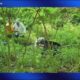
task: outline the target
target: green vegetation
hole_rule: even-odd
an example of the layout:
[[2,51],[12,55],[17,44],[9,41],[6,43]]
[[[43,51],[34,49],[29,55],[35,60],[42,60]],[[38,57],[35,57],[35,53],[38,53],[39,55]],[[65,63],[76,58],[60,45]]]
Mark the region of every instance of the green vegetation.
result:
[[[36,8],[0,8],[0,72],[75,72],[75,71],[79,72],[80,70],[80,9],[78,8],[38,8],[40,9]],[[27,31],[24,38],[19,37],[17,40],[20,42],[30,42],[34,43],[35,39],[38,37],[44,36],[46,38],[52,41],[54,41],[58,42],[62,45],[60,51],[59,49],[59,53],[54,56],[52,56],[52,54],[51,50],[47,50],[45,55],[44,56],[42,55],[41,54],[42,49],[38,47],[39,48],[34,47],[34,45],[28,46],[24,46],[21,44],[16,44],[14,41],[15,38],[11,38],[11,39],[6,37],[5,26],[6,23],[8,19],[8,16],[11,16],[12,21],[13,21],[18,18],[20,18],[20,21],[22,21],[27,29]],[[6,40],[8,41],[8,44],[3,44],[3,41]]]

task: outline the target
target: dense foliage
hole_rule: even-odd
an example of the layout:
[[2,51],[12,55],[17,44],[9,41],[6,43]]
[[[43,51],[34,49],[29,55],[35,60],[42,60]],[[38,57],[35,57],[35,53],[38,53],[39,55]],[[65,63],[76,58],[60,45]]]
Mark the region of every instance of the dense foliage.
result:
[[[25,71],[32,72],[75,72],[75,71],[79,72],[80,70],[80,9],[78,8],[0,8],[0,71],[3,72],[18,72]],[[18,18],[23,22],[27,30],[26,35],[25,33],[25,38],[23,38],[19,37],[18,40],[19,42],[23,42],[27,43],[30,42],[34,43],[35,39],[38,37],[44,36],[46,38],[52,41],[56,41],[60,43],[62,46],[60,50],[59,49],[59,53],[54,56],[51,55],[52,51],[48,50],[47,49],[45,56],[41,55],[42,48],[35,48],[34,45],[29,46],[25,46],[21,44],[16,44],[14,41],[15,38],[12,38],[10,39],[6,37],[5,26],[5,25],[10,15],[11,19],[13,22]],[[3,43],[6,39],[8,43]]]

